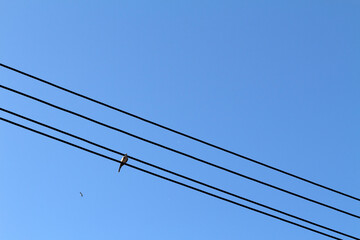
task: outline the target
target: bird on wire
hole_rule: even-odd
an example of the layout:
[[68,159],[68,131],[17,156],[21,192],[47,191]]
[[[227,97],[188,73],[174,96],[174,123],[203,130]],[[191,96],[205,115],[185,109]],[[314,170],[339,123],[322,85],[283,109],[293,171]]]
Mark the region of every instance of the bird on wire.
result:
[[124,164],[128,161],[128,157],[126,153],[122,158],[121,161],[118,171],[119,173],[123,165],[126,165]]

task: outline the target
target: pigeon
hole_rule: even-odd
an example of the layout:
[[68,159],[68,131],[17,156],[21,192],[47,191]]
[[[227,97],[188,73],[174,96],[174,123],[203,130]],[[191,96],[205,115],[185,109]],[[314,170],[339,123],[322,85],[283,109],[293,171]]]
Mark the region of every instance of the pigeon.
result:
[[118,171],[119,173],[121,168],[124,164],[125,166],[125,164],[128,160],[128,157],[126,153],[122,158],[121,161]]
[[80,193],[81,197],[83,197],[83,193],[81,191]]

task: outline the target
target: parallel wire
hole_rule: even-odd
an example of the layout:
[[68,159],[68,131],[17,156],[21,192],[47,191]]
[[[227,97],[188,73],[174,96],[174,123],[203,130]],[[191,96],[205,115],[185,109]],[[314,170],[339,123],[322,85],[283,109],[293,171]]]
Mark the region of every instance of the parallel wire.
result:
[[[205,183],[172,171],[150,163],[132,156],[128,155],[128,159],[129,158],[141,163],[152,167],[171,174],[204,186],[218,191],[237,198],[254,204],[268,209],[282,214],[313,225],[324,229],[353,239],[360,240],[360,238],[344,233],[339,231],[316,223],[294,215],[285,212],[255,201],[246,198],[211,185]],[[124,155],[124,153],[118,151],[96,143],[81,137],[75,135],[65,131],[59,129],[46,124],[27,117],[16,113],[6,109],[0,108],[0,111],[2,111],[15,116],[55,131],[71,137],[82,141],[92,145],[103,149],[119,155]]]
[[0,88],[7,90],[26,97],[44,104],[57,109],[76,116],[92,122],[110,129],[114,130],[143,141],[157,146],[168,150],[187,157],[208,165],[222,170],[244,178],[275,189],[294,196],[305,200],[339,212],[360,219],[360,216],[338,208],[332,206],[304,196],[290,191],[276,186],[262,181],[248,176],[221,166],[217,165],[196,157],[180,151],[174,149],[152,141],[141,137],[125,131],[121,129],[103,123],[91,118],[72,111],[58,106],[24,93],[2,85],[0,85]]
[[[127,163],[124,164],[129,167],[149,174],[160,178],[177,184],[191,189],[219,199],[233,204],[265,215],[282,221],[308,230],[334,239],[341,240],[341,238],[322,232],[317,230],[286,219],[271,214],[251,207],[234,201],[220,196],[206,191],[189,185],[152,172]],[[117,159],[108,156],[100,153],[75,144],[53,136],[36,130],[14,122],[4,118],[0,117],[0,120],[14,125],[30,131],[52,139],[66,144],[82,150],[118,163],[121,163],[121,161]]]
[[281,173],[316,186],[333,192],[347,197],[355,200],[360,201],[360,198],[351,195],[335,189],[323,185],[289,172],[275,167],[243,155],[208,142],[184,133],[160,124],[139,116],[118,108],[84,95],[63,87],[50,82],[35,76],[14,68],[1,63],[0,62],[0,66],[21,74],[41,82],[64,91],[72,94],[87,100],[103,106],[116,111],[127,115],[145,122],[166,130],[206,145],[230,154],[244,159],[254,163]]

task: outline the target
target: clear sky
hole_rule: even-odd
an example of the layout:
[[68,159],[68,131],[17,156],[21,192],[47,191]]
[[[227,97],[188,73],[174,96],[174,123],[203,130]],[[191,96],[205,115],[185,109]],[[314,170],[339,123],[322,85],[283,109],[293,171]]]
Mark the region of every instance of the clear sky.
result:
[[[9,65],[155,121],[280,168],[359,197],[360,144],[360,0],[250,1],[13,1],[0,2],[0,62]],[[0,239],[16,240],[27,239],[199,239],[328,239],[319,235],[161,180],[126,167],[118,174],[117,164],[2,122],[0,128]],[[186,158],[104,128],[0,89],[0,101],[2,107],[71,132],[118,150],[282,210],[360,237],[360,220],[313,204],[195,162]],[[215,163],[360,215],[360,203],[294,180],[225,153],[220,152],[52,88],[5,69],[0,68],[1,84],[28,93],[150,139]],[[1,112],[1,116],[78,143],[68,138]]]

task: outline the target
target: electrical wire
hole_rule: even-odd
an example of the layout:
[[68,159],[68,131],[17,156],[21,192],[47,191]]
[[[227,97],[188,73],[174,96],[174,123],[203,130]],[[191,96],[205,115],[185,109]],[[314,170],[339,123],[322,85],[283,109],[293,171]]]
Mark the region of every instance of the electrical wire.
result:
[[[248,206],[234,201],[220,196],[206,191],[189,185],[152,172],[127,163],[124,164],[129,167],[149,174],[160,178],[177,184],[191,189],[219,199],[233,204],[265,215],[288,223],[308,230],[334,239],[341,240],[341,238],[322,232],[289,220],[268,213]],[[30,131],[52,139],[66,144],[82,150],[107,159],[121,164],[121,161],[117,159],[108,156],[100,153],[75,144],[53,136],[36,130],[14,122],[4,118],[0,117],[0,120],[14,125]]]
[[338,208],[332,206],[318,201],[304,196],[293,192],[259,180],[240,173],[218,165],[209,162],[180,151],[171,148],[149,140],[133,134],[112,126],[106,124],[91,118],[69,110],[40,99],[35,97],[13,89],[2,85],[0,85],[0,89],[1,88],[31,99],[57,109],[76,116],[92,122],[105,127],[138,139],[165,149],[179,154],[200,162],[210,166],[214,167],[241,177],[275,189],[294,196],[305,200],[339,212],[356,218],[360,219],[360,216]]
[[0,66],[10,70],[21,74],[41,82],[48,85],[77,96],[105,107],[127,115],[158,127],[182,136],[195,141],[230,154],[249,161],[262,166],[268,168],[286,175],[308,183],[327,190],[344,196],[355,200],[360,201],[360,198],[351,195],[335,189],[326,186],[305,178],[301,177],[297,175],[281,169],[275,167],[243,155],[208,142],[184,133],[168,127],[126,111],[110,105],[103,102],[68,89],[45,80],[35,76],[14,68],[1,63],[0,62]]
[[[211,185],[205,183],[183,175],[150,163],[132,156],[128,155],[128,158],[149,166],[182,178],[223,193],[254,204],[268,209],[282,214],[296,219],[333,232],[353,239],[360,240],[360,238],[355,237],[350,235],[316,223],[288,213],[282,211],[266,205],[246,198]],[[6,109],[0,108],[0,111],[2,111],[12,115],[47,128],[63,134],[82,141],[92,145],[108,151],[120,155],[124,156],[124,153],[118,151],[96,143],[81,137],[75,135],[43,123],[27,117],[16,113]]]

